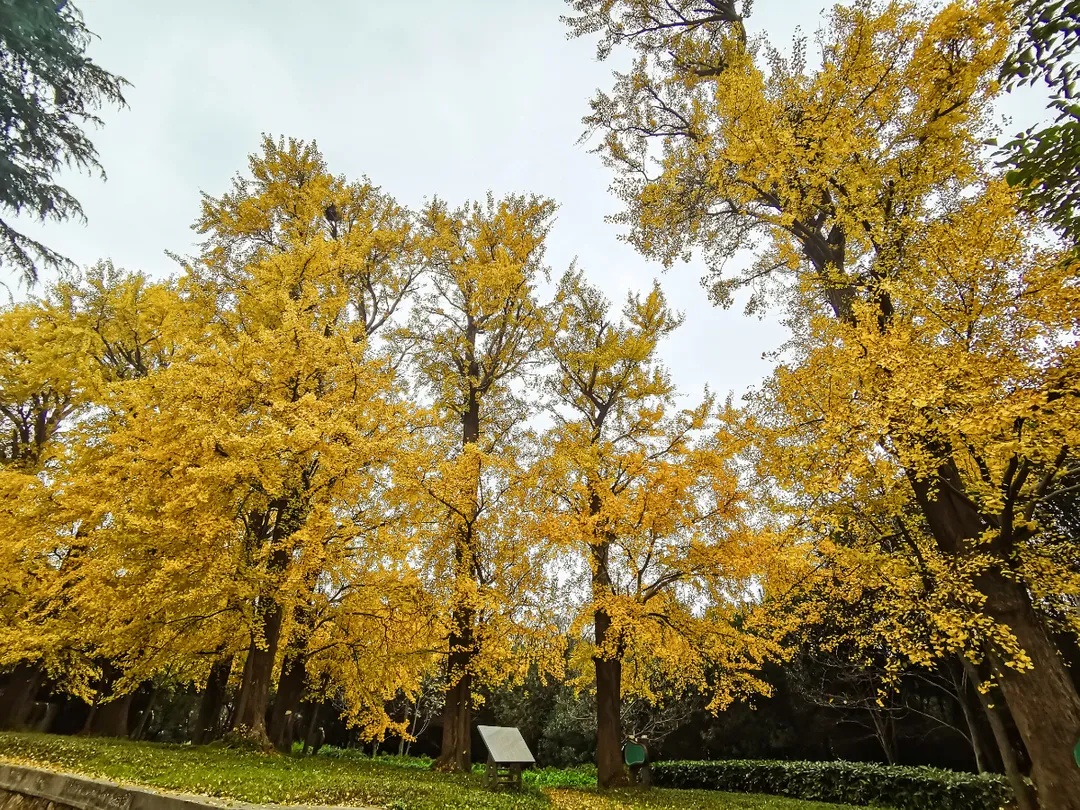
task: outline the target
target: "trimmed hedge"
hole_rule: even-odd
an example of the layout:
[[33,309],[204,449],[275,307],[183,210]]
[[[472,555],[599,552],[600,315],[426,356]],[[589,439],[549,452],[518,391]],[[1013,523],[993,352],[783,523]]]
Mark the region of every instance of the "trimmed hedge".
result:
[[869,763],[843,762],[805,762],[725,760],[721,761],[678,761],[658,762],[653,765],[654,784],[665,787],[769,794],[829,802],[890,807],[896,810],[999,810],[1012,800],[1012,791],[1004,777],[990,774],[977,775],[927,767],[887,766]]

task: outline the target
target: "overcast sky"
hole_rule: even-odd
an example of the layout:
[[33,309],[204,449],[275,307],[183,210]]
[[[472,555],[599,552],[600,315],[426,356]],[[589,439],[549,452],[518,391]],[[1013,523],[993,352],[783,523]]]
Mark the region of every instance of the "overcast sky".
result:
[[[552,197],[561,205],[546,256],[557,275],[576,256],[592,282],[620,304],[628,290],[646,290],[658,276],[672,305],[686,314],[686,324],[668,341],[662,352],[680,389],[696,395],[707,382],[717,393],[742,392],[770,370],[761,352],[777,348],[785,335],[774,321],[745,317],[739,305],[727,311],[710,307],[699,283],[700,267],[680,267],[666,274],[617,239],[617,229],[603,220],[618,204],[607,192],[611,177],[596,155],[577,143],[589,98],[598,87],[609,87],[612,64],[595,62],[595,42],[568,39],[558,17],[568,9],[560,0],[325,0],[186,0],[182,3],[140,0],[83,0],[78,4],[97,39],[89,52],[99,64],[129,80],[128,109],[103,111],[104,127],[91,133],[109,180],[65,175],[64,183],[83,204],[89,222],[26,228],[82,266],[109,257],[119,266],[161,277],[178,272],[163,252],[193,253],[200,191],[219,195],[259,143],[260,133],[317,140],[332,172],[354,179],[364,174],[408,206],[436,194],[452,203],[513,192],[532,192]],[[798,25],[808,34],[817,29],[824,3],[792,0],[757,0],[748,28],[752,35],[765,29],[774,43],[787,45]],[[1011,98],[1008,110],[1018,125],[1039,116],[1038,104]],[[20,299],[26,291],[6,272],[2,277]]]

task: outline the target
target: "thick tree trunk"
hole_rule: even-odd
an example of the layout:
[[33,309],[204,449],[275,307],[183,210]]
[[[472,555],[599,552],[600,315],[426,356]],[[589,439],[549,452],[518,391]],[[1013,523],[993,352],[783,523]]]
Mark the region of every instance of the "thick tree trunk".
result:
[[85,733],[95,736],[127,738],[129,731],[130,709],[135,696],[133,692],[97,705],[88,719]]
[[249,650],[239,694],[237,710],[233,719],[231,731],[249,739],[265,748],[271,748],[266,726],[266,715],[269,703],[274,664],[281,630],[282,614],[280,606],[272,599],[268,599],[262,615],[264,646],[260,647],[253,638]]
[[[456,604],[452,612],[452,627],[448,642],[447,679],[448,687],[443,712],[443,724],[440,754],[433,766],[436,770],[468,772],[471,768],[472,675],[471,664],[475,653],[474,610],[468,604]],[[476,551],[470,520],[456,529],[454,554],[455,566],[454,576],[460,581],[466,578],[472,578]],[[480,433],[480,393],[474,389],[470,389],[462,416],[462,449],[478,442]],[[480,370],[473,353],[476,340],[476,329],[470,320],[466,337],[469,345],[468,358],[470,379],[478,378]],[[468,509],[469,517],[476,517],[480,470],[476,469],[472,494],[473,502]]]
[[[984,610],[991,618],[1009,628],[1032,662],[1033,668],[1023,673],[1005,665],[999,667],[998,682],[1032,762],[1032,775],[1040,806],[1045,810],[1080,810],[1080,769],[1076,766],[1072,751],[1080,735],[1080,697],[1059,654],[1032,606],[1026,589],[996,565],[980,575],[974,584],[986,597]],[[917,499],[938,545],[945,553],[960,556],[967,552],[969,544],[983,533],[983,521],[971,502],[963,496],[963,481],[953,465],[947,462],[939,469],[937,492],[932,492],[930,482],[909,476]]]
[[1003,708],[992,704],[992,699],[978,688],[982,681],[981,677],[975,665],[965,659],[963,663],[965,671],[974,686],[996,742],[1006,776],[1014,792],[1017,810],[1037,810],[1038,804],[1024,776],[1013,741],[1002,715]]
[[[622,751],[621,702],[621,660],[617,657],[606,658],[596,655],[594,661],[596,680],[597,727],[597,780],[599,788],[612,788],[629,784]],[[597,610],[594,615],[596,641],[597,649],[601,648],[607,639],[611,623],[610,618],[604,610]]]
[[6,686],[0,694],[0,729],[24,729],[28,723],[36,696],[44,680],[44,673],[36,665],[19,663],[9,675]]
[[[597,652],[594,656],[596,683],[597,721],[597,749],[596,754],[598,787],[603,789],[629,785],[629,777],[622,752],[621,691],[622,646],[619,640],[611,638],[611,618],[605,610],[597,608],[594,612],[594,635]],[[612,582],[609,570],[609,556],[613,538],[600,528],[592,546],[593,564],[591,587],[593,600],[611,593]],[[597,490],[598,483],[592,482],[590,486],[590,516],[597,520],[602,512],[602,501]]]
[[285,657],[271,712],[269,734],[271,741],[278,750],[288,753],[291,749],[293,740],[291,719],[299,707],[304,694],[306,679],[305,659],[303,655],[290,654]]
[[1041,624],[1030,605],[1026,591],[1016,583],[1004,579],[999,585],[1006,593],[1000,596],[1012,615],[1004,621],[1012,630],[1033,662],[1034,670],[1022,673],[1004,665],[997,666],[998,683],[1032,763],[1031,776],[1036,788],[1039,806],[1046,810],[1080,810],[1080,772],[1073,755],[1073,749],[1080,737],[1080,700]]
[[[237,706],[232,719],[230,732],[247,739],[265,749],[272,748],[266,727],[274,667],[283,621],[282,606],[272,595],[264,594],[259,597],[256,615],[261,622],[261,628],[254,628],[237,700]],[[283,573],[291,560],[291,553],[285,544],[287,538],[300,527],[303,521],[303,507],[297,503],[296,497],[285,497],[270,503],[275,519],[267,537],[265,533],[269,512],[265,514],[258,534],[271,544],[272,550],[267,566],[270,572]],[[257,644],[260,629],[263,644]]]
[[233,664],[233,657],[231,655],[214,662],[212,666],[200,701],[193,741],[197,745],[207,744],[219,736],[221,728],[221,716],[228,688],[228,684]]
[[440,756],[433,765],[437,770],[468,772],[471,768],[471,732],[472,704],[471,700],[472,676],[469,670],[473,654],[473,640],[472,625],[474,618],[471,610],[456,611],[453,621],[457,629],[449,637],[448,681],[451,685],[447,692],[443,712],[443,724]]

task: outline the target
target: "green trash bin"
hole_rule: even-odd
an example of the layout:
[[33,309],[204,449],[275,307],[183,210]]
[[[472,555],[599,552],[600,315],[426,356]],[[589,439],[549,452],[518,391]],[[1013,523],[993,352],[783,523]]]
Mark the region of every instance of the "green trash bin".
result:
[[1074,758],[1078,766],[1080,766],[1080,740],[1078,740],[1076,745],[1074,748]]
[[649,761],[648,750],[644,744],[632,739],[625,742],[622,749],[625,763],[629,771],[633,784],[642,787],[651,787],[651,767]]
[[635,742],[627,742],[624,746],[623,750],[625,763],[628,767],[633,768],[643,765],[646,761],[646,750],[644,746]]

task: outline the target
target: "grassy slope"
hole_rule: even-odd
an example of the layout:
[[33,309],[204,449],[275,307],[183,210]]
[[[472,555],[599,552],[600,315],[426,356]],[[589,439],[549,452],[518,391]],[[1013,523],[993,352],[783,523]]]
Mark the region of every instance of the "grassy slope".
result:
[[581,783],[581,773],[542,771],[530,778],[534,784],[521,794],[493,794],[484,789],[479,775],[449,777],[429,771],[417,760],[312,757],[302,758],[259,754],[219,748],[165,745],[101,739],[2,733],[0,737],[0,759],[170,790],[209,795],[257,803],[369,805],[414,810],[441,810],[452,807],[500,810],[504,808],[575,810],[619,810],[623,808],[652,808],[670,810],[842,810],[842,806],[763,796],[726,794],[698,791],[653,790],[645,793],[620,791],[598,794],[595,790],[557,785]]

